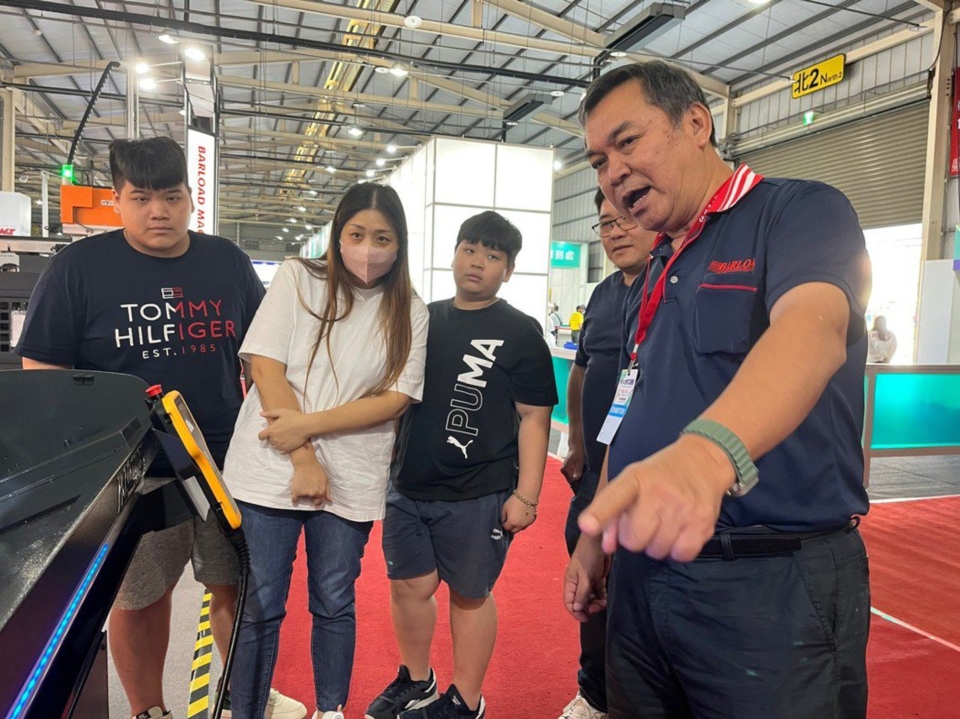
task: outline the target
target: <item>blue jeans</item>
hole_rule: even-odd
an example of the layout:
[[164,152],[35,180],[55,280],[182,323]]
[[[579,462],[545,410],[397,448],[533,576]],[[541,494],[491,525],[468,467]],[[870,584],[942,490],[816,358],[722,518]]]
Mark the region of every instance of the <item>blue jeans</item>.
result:
[[280,626],[286,613],[285,608],[299,538],[302,530],[305,535],[308,574],[309,608],[313,617],[311,646],[317,707],[322,713],[346,704],[352,672],[356,638],[355,582],[361,571],[361,560],[373,522],[353,522],[327,512],[274,509],[240,502],[243,526],[250,552],[251,570],[247,598],[241,624],[236,657],[230,685],[233,716],[237,719],[263,719],[277,658]]

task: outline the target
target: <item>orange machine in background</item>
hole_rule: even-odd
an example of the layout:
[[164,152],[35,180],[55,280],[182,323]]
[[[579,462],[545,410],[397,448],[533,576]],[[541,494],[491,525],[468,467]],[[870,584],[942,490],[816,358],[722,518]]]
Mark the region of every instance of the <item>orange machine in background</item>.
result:
[[63,184],[61,188],[61,221],[64,233],[69,235],[84,236],[97,232],[115,229],[122,226],[119,215],[115,213],[113,205],[113,189],[108,187],[98,187]]

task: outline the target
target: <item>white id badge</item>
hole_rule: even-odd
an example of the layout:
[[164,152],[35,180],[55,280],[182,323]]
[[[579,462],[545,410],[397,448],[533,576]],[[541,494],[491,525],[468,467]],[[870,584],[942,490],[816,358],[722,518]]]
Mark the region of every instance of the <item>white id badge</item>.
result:
[[609,446],[613,439],[629,406],[635,387],[638,374],[638,369],[622,369],[613,402],[596,440]]

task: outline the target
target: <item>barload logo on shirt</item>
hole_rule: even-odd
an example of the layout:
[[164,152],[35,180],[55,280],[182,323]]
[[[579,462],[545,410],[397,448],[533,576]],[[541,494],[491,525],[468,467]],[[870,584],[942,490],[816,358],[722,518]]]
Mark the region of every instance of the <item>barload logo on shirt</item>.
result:
[[182,354],[205,354],[219,351],[220,342],[212,341],[237,336],[235,320],[223,318],[223,299],[184,300],[182,287],[161,288],[161,298],[166,301],[155,303],[121,303],[121,325],[114,330],[116,349],[139,349],[143,359],[176,356]]
[[[479,430],[470,424],[471,414],[480,410],[483,404],[483,394],[481,390],[487,386],[487,381],[483,378],[485,370],[493,367],[496,350],[504,344],[504,340],[472,340],[471,345],[481,356],[463,354],[463,360],[469,370],[458,375],[454,388],[454,396],[451,400],[446,425],[447,432],[474,437],[478,436]],[[446,443],[456,445],[467,458],[466,447],[453,437],[449,437]]]
[[750,259],[726,261],[725,262],[717,261],[711,261],[708,266],[708,271],[717,274],[740,273],[753,273],[756,264],[755,259]]

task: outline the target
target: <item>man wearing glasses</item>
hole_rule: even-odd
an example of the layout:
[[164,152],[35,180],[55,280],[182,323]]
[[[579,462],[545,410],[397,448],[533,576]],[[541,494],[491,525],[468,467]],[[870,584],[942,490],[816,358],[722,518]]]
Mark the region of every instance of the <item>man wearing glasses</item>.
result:
[[[657,234],[643,229],[631,218],[622,217],[598,189],[595,199],[600,219],[592,228],[600,238],[605,254],[618,269],[596,286],[591,296],[580,334],[576,358],[569,377],[567,392],[569,427],[569,451],[561,470],[574,492],[565,529],[568,551],[572,553],[581,535],[576,518],[594,499],[606,447],[596,439],[613,399],[624,345],[624,311],[629,308],[628,295],[639,297],[631,288],[643,284],[642,275]],[[581,656],[578,676],[579,692],[565,709],[560,719],[604,719],[607,715],[605,676],[606,612],[601,612],[580,625]]]

